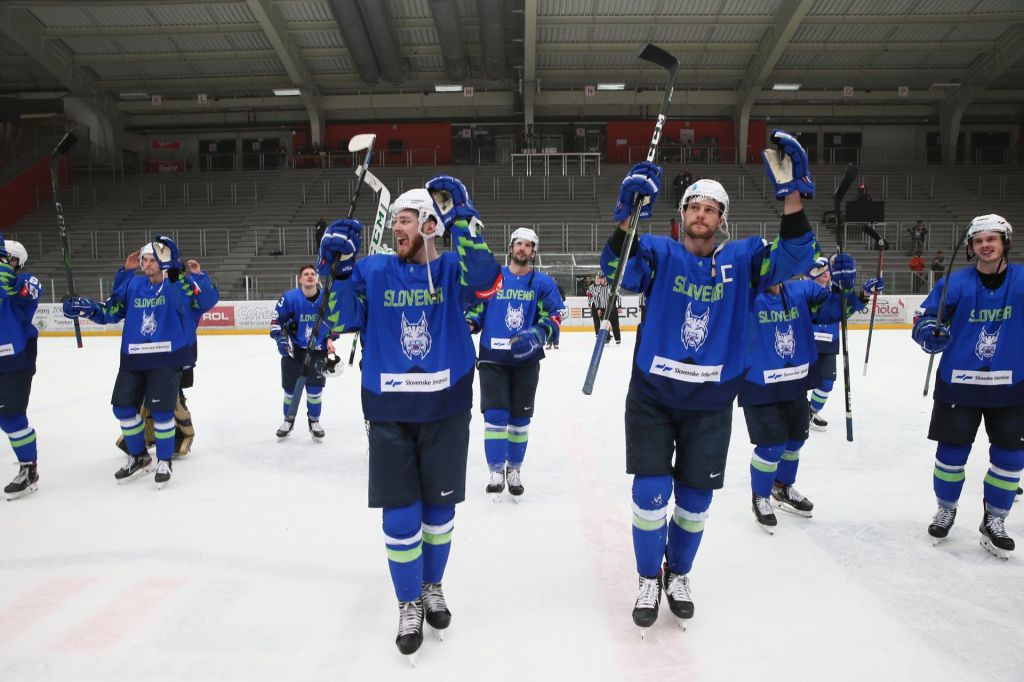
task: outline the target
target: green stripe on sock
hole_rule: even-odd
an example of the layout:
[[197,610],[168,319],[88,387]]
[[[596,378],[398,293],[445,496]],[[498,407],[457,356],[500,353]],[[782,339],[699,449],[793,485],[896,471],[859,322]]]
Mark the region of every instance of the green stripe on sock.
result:
[[775,473],[777,469],[777,463],[764,463],[754,459],[751,459],[751,466],[760,471],[764,473]]
[[122,432],[125,437],[136,435],[142,433],[144,430],[144,423],[140,423],[137,427],[127,428],[122,427]]
[[387,547],[387,553],[389,560],[398,563],[408,563],[416,560],[422,556],[422,547],[420,543],[417,543],[417,545],[407,550],[394,550]]
[[424,532],[422,534],[423,542],[432,545],[437,545],[450,544],[452,537],[452,531],[440,534],[435,534]]
[[154,430],[155,438],[160,440],[174,438],[175,432],[173,428],[169,430]]
[[665,524],[665,519],[653,520],[647,520],[642,518],[635,514],[633,516],[633,526],[642,531],[656,531],[661,529]]
[[[934,476],[939,479],[946,482],[955,483],[961,482],[965,480],[965,471],[953,472],[948,472],[937,467],[934,470]],[[1017,488],[1014,485],[1014,490]]]
[[991,485],[1004,490],[1017,492],[1018,482],[1012,482],[1003,480],[995,477],[989,474],[984,477],[984,483]]
[[528,434],[512,434],[508,434],[508,439],[510,443],[528,443]]
[[505,440],[509,439],[508,433],[504,431],[498,432],[493,432],[485,430],[485,440]]
[[705,521],[702,520],[698,521],[694,521],[683,519],[677,515],[673,515],[673,520],[676,525],[685,531],[692,533],[703,532],[705,525]]
[[26,445],[30,444],[36,440],[36,433],[33,431],[31,434],[21,439],[15,440],[11,439],[10,441],[12,448],[17,448]]
[[782,456],[782,460],[787,461],[798,461],[800,456],[798,451],[796,452],[786,451]]

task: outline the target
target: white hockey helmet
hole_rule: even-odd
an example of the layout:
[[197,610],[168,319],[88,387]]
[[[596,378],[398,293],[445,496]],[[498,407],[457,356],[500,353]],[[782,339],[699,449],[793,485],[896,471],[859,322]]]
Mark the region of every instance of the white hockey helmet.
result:
[[444,223],[432,198],[427,190],[423,188],[417,188],[404,192],[390,205],[388,225],[393,229],[395,217],[403,210],[411,210],[417,213],[418,217],[420,234],[423,235],[422,228],[429,218],[433,218],[437,224],[434,236],[443,236],[445,229]]
[[522,226],[517,228],[511,233],[509,243],[510,248],[519,240],[526,240],[532,243],[535,253],[539,245],[539,239],[537,233],[532,229]]
[[693,200],[710,200],[716,202],[719,206],[723,220],[727,222],[729,210],[729,198],[725,189],[719,182],[708,179],[701,179],[688,186],[678,207],[681,212]]
[[28,258],[27,250],[25,248],[20,242],[12,240],[5,240],[5,249],[8,253],[10,258],[17,258],[19,262],[17,267],[24,267],[27,262]]
[[996,214],[989,214],[976,217],[972,220],[968,227],[965,238],[965,243],[970,244],[975,235],[987,232],[996,232],[1003,235],[1004,242],[1008,244],[1012,238],[1012,227],[1006,219]]

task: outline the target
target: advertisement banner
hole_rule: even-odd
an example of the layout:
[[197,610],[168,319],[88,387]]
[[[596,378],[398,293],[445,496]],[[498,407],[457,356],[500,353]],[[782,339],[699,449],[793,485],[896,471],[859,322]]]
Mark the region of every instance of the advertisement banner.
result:
[[181,159],[151,159],[147,161],[146,172],[153,173],[168,173],[185,172],[186,168],[185,160]]
[[233,305],[227,304],[221,304],[204,313],[200,321],[200,328],[207,327],[224,327],[231,328],[235,327],[235,309]]
[[170,140],[166,141],[160,140],[151,140],[151,148],[161,150],[179,150],[182,148],[182,144],[180,140]]

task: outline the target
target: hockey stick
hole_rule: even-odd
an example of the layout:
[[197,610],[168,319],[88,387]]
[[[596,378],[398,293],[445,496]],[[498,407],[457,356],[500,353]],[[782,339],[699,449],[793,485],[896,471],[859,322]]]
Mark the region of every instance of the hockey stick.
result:
[[[841,304],[841,318],[840,323],[844,378],[845,386],[844,390],[846,417],[846,437],[849,442],[853,442],[853,425],[850,368],[848,348],[846,303],[844,299]],[[846,193],[858,175],[858,168],[850,163],[846,169],[845,174],[834,194],[834,208],[836,215],[836,230],[837,252],[841,255],[843,251],[843,244],[845,237],[845,217],[841,209],[841,203]]]
[[[67,282],[67,296],[72,298],[76,295],[71,263],[71,251],[67,228],[59,195],[60,185],[58,175],[58,169],[61,158],[76,144],[77,140],[72,131],[67,131],[51,152],[49,165],[52,191],[61,242],[62,255]],[[83,347],[80,320],[75,316],[73,323],[77,345],[78,349]]]
[[[601,361],[605,344],[611,329],[610,317],[613,307],[618,305],[618,299],[624,268],[633,245],[644,201],[642,197],[636,195],[625,240],[611,283],[611,290],[600,327],[582,390],[585,395],[592,395],[597,372]],[[652,63],[668,71],[663,99],[657,119],[646,159],[649,162],[654,163],[673,92],[674,82],[679,64],[678,59],[666,51],[648,42],[637,56],[642,60]]]
[[[938,310],[936,316],[936,329],[940,326],[943,320],[946,296],[948,290],[950,277],[954,262],[961,246],[966,246],[967,230],[965,230],[960,240],[956,244],[946,269],[942,291],[940,295]],[[923,394],[924,398],[928,396],[930,388],[930,383],[935,355],[930,353]]]
[[[354,213],[367,169],[371,161],[376,134],[357,134],[349,141],[348,150],[352,152],[365,151],[365,156],[358,169],[359,178],[350,201],[346,218],[351,219]],[[334,280],[333,273],[341,256],[336,256],[332,261],[327,280],[312,328],[313,332],[310,337],[312,345],[317,346],[320,328],[323,322],[329,298],[333,287]],[[307,382],[307,375],[311,363],[312,348],[307,348],[301,371],[292,393],[292,401],[289,406],[287,419],[294,420],[298,410],[299,400]],[[353,253],[352,258],[357,256]]]
[[[379,198],[374,226],[368,251],[370,255],[377,253],[384,252],[383,237],[387,215],[391,202],[390,191],[377,177],[367,170],[363,176],[363,180],[374,192],[379,194]],[[353,366],[359,337],[358,333],[354,335],[348,363],[349,366]]]
[[[881,278],[884,264],[884,254],[888,247],[888,242],[870,226],[866,226],[862,228],[863,232],[874,240],[879,251],[878,263],[876,273],[876,278]],[[868,365],[876,311],[877,305],[878,292],[877,287],[873,293],[868,336],[864,363],[863,376],[867,376]]]

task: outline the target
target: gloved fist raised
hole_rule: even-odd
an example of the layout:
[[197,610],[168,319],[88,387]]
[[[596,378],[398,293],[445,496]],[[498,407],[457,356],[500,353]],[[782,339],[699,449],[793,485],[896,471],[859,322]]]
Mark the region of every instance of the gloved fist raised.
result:
[[64,300],[62,306],[64,316],[70,319],[81,317],[84,318],[90,318],[99,312],[99,306],[93,301],[84,297],[75,296]]
[[857,274],[856,262],[849,254],[843,253],[835,255],[830,262],[831,275],[833,282],[838,283],[843,290],[851,290],[855,285]]
[[629,219],[632,212],[636,194],[643,197],[643,206],[640,213],[640,219],[650,219],[652,212],[653,206],[660,191],[662,170],[658,165],[645,161],[634,165],[621,183],[618,197],[613,216],[617,223]]
[[884,277],[878,277],[876,278],[872,278],[868,280],[863,284],[862,289],[865,294],[871,295],[877,292],[880,293],[885,289],[885,281]]
[[767,175],[774,185],[776,198],[781,200],[793,192],[798,192],[803,198],[813,198],[815,194],[815,185],[809,174],[809,162],[807,154],[795,137],[778,129],[772,131],[770,139],[777,147],[763,150],[762,155]]
[[935,318],[929,317],[920,317],[915,323],[912,333],[913,338],[927,354],[936,354],[942,352],[950,345],[952,340],[949,329],[946,325],[938,324]]
[[450,229],[455,220],[465,220],[468,224],[474,218],[480,221],[480,214],[469,199],[467,189],[462,181],[454,177],[446,175],[433,177],[425,186],[433,199],[436,211],[442,219],[445,228]]
[[[351,273],[354,262],[354,257],[358,252],[361,246],[362,225],[358,220],[345,218],[333,222],[328,226],[320,243],[320,258],[317,270],[319,275],[324,276],[344,277]],[[340,261],[332,274],[331,269],[336,258]]]
[[516,333],[510,340],[510,349],[514,358],[519,359],[526,358],[542,347],[546,339],[546,335],[545,330],[538,326],[533,326]]

